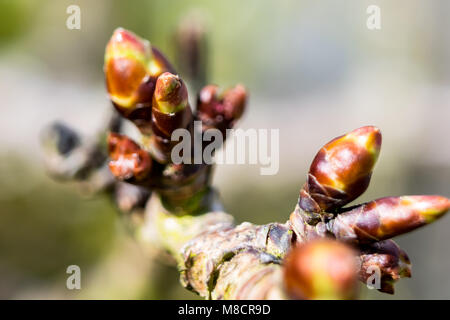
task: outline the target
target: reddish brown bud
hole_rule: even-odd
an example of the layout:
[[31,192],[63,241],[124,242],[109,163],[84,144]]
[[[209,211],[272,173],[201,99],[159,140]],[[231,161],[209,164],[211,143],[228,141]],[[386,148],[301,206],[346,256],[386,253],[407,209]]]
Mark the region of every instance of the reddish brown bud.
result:
[[358,270],[356,260],[356,253],[349,247],[339,242],[327,239],[322,239],[305,243],[293,248],[285,259],[284,274],[285,286],[288,293],[292,298],[299,299],[350,299],[355,297],[357,292],[357,276]]
[[164,163],[168,162],[172,147],[178,142],[171,142],[171,134],[177,129],[181,128],[188,129],[192,121],[192,113],[188,101],[188,95],[186,86],[182,80],[177,76],[167,72],[158,77],[156,88],[153,100],[152,113],[152,122],[153,136],[151,137],[150,144],[153,157],[159,162]]
[[299,205],[303,210],[311,212],[318,212],[336,209],[352,201],[362,194],[367,188],[369,184],[373,168],[378,157],[381,145],[381,133],[378,128],[371,126],[367,126],[355,130],[343,136],[336,138],[328,143],[318,152],[311,165],[306,184],[305,184],[300,193]]
[[107,88],[112,102],[121,115],[132,121],[143,133],[147,135],[151,133],[151,105],[157,77],[167,71],[174,72],[173,68],[164,56],[146,40],[142,39],[133,33],[129,31],[119,28],[113,34],[106,48],[104,68]]
[[113,103],[122,111],[133,109],[140,103],[151,103],[151,98],[154,88],[154,78],[152,82],[149,73],[149,65],[152,58],[151,48],[149,42],[140,38],[132,32],[120,28],[115,30],[111,38],[106,47],[104,69],[107,88]]
[[363,248],[360,256],[361,262],[361,266],[359,274],[359,280],[369,286],[377,288],[379,291],[392,294],[394,293],[394,283],[401,278],[406,277],[411,277],[411,263],[406,253],[392,240],[386,240],[384,241],[376,242]]
[[137,144],[126,136],[114,133],[110,133],[108,137],[108,149],[111,160],[109,163],[109,167],[114,176],[120,180],[133,180],[131,179],[141,180],[148,176],[152,166],[152,161],[150,155]]
[[156,87],[154,95],[154,107],[163,113],[168,114],[174,113],[179,111],[187,107],[188,103],[188,95],[186,86],[182,80],[176,75],[172,74],[168,72],[166,72],[159,76],[156,83]]
[[450,200],[444,197],[438,196],[403,196],[401,197],[388,197],[379,199],[362,205],[354,209],[339,215],[328,223],[329,230],[339,239],[346,241],[367,243],[387,239],[407,232],[432,222],[440,217],[450,209]]
[[197,110],[198,116],[203,123],[204,129],[213,128],[218,129],[225,134],[225,130],[232,127],[235,121],[241,118],[244,111],[247,99],[247,92],[244,86],[238,85],[233,88],[228,89],[222,94],[219,93],[219,88],[214,85],[207,85],[200,92],[198,98]]

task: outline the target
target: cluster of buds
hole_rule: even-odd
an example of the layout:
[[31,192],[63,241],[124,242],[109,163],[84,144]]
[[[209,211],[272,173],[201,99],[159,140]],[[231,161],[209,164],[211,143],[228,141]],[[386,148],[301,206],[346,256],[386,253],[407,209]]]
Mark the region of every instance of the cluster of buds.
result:
[[[367,271],[376,266],[381,274],[381,291],[392,293],[394,280],[411,275],[410,262],[405,252],[389,239],[434,221],[445,213],[450,207],[450,199],[438,196],[409,196],[384,198],[349,208],[344,207],[360,196],[368,188],[372,173],[381,149],[381,131],[376,127],[366,126],[334,139],[322,147],[312,162],[295,211],[290,219],[297,241],[284,262],[284,280],[286,292],[293,298],[310,299],[345,299],[357,297],[357,279],[365,282],[368,278]],[[107,87],[112,103],[121,116],[133,122],[139,128],[143,139],[138,143],[119,133],[110,133],[108,137],[109,167],[114,176],[119,180],[157,191],[171,199],[166,203],[182,207],[190,212],[195,211],[200,206],[192,199],[200,199],[204,191],[208,188],[211,165],[201,164],[176,164],[171,162],[171,152],[174,146],[171,136],[176,129],[185,129],[193,135],[193,120],[202,121],[202,130],[218,129],[226,139],[226,132],[243,114],[247,98],[247,91],[241,84],[223,91],[217,85],[207,85],[198,92],[196,110],[192,110],[189,103],[187,86],[165,57],[147,41],[124,29],[117,29],[106,47],[104,67]],[[142,196],[137,188],[130,199],[136,199],[122,204],[123,207],[132,207]]]
[[[390,238],[412,230],[436,220],[450,208],[450,199],[438,196],[409,196],[384,198],[349,208],[344,207],[360,196],[368,188],[373,170],[381,149],[381,132],[377,127],[365,126],[332,140],[321,148],[311,164],[306,181],[300,192],[298,203],[290,221],[296,241],[284,261],[284,282],[286,291],[290,297],[304,299],[347,299],[357,297],[357,280],[368,281],[368,271],[375,267],[379,269],[381,278],[381,291],[392,293],[394,280],[411,275],[410,263],[407,255]],[[176,129],[186,129],[194,136],[194,120],[202,121],[202,130],[218,129],[226,139],[226,132],[242,117],[247,99],[247,91],[241,84],[222,91],[217,85],[206,85],[198,92],[196,110],[192,111],[188,97],[188,87],[164,56],[147,41],[124,29],[117,29],[106,47],[104,68],[109,96],[115,108],[121,116],[133,122],[139,128],[143,139],[138,143],[119,133],[110,133],[108,137],[109,167],[113,175],[119,180],[159,192],[169,206],[182,207],[182,212],[192,212],[198,210],[201,205],[194,200],[201,199],[210,182],[211,164],[174,164],[170,158],[174,143],[171,138]],[[120,188],[121,192],[133,194],[120,206],[130,208],[142,201],[144,193],[137,189]],[[188,55],[196,56],[194,50],[182,42],[178,49],[189,48]]]
[[[366,282],[373,268],[378,268],[380,276],[380,292],[394,293],[393,283],[402,277],[411,277],[410,261],[407,254],[389,239],[430,223],[444,215],[450,208],[450,200],[442,196],[432,195],[389,197],[350,207],[343,207],[358,197],[368,188],[374,166],[379,155],[381,144],[381,134],[378,128],[371,126],[366,126],[334,139],[321,148],[312,163],[307,176],[307,181],[301,190],[297,207],[290,219],[298,241],[300,249],[294,249],[286,260],[286,285],[293,296],[306,298],[329,297],[331,291],[336,298],[348,298],[347,290],[333,290],[329,288],[341,288],[341,282],[346,278],[341,266],[335,270],[327,269],[327,272],[341,275],[334,279],[327,275],[320,276],[321,280],[330,277],[329,286],[321,287],[319,280],[310,280],[319,274],[327,274],[322,269],[326,266],[310,268],[303,265],[314,265],[318,255],[322,261],[336,259],[335,248],[336,242],[358,251],[358,256],[360,263],[359,280]],[[316,243],[320,243],[315,246],[311,244],[303,248],[302,242]],[[293,274],[310,275],[310,277],[300,276],[293,280]],[[331,238],[335,242],[323,242],[322,238]],[[320,254],[312,250],[317,247]]]
[[[249,292],[258,288],[268,293],[271,286],[279,284],[279,264],[282,264],[284,293],[295,299],[354,299],[358,292],[358,280],[368,284],[373,270],[378,269],[380,292],[394,293],[394,282],[403,277],[411,277],[411,264],[407,255],[391,238],[430,223],[443,216],[450,208],[450,200],[442,196],[432,195],[388,197],[349,207],[345,206],[363,194],[368,187],[381,147],[381,131],[373,126],[365,126],[332,140],[323,146],[314,158],[299,196],[295,209],[287,223],[258,226],[247,223],[235,228],[223,212],[206,213],[206,224],[192,229],[201,233],[186,248],[198,248],[195,255],[189,250],[189,259],[197,257],[200,262],[186,267],[192,276],[198,290],[211,297],[210,283],[221,278],[236,280],[248,271],[249,280],[230,290],[227,281],[222,283],[223,291]],[[104,69],[108,93],[116,113],[107,127],[108,158],[99,142],[86,144],[76,132],[61,124],[52,125],[44,134],[48,166],[54,176],[65,179],[88,180],[105,190],[113,185],[118,207],[138,220],[151,192],[156,191],[165,209],[177,215],[195,215],[217,207],[207,203],[214,193],[209,190],[212,165],[205,163],[176,163],[170,158],[175,144],[171,138],[176,129],[185,129],[194,137],[209,129],[219,130],[225,140],[227,131],[242,117],[248,97],[246,89],[240,84],[222,91],[217,85],[207,85],[197,91],[196,110],[192,110],[189,102],[188,87],[162,53],[147,41],[124,29],[116,29],[106,47]],[[190,65],[188,76],[196,88],[206,77],[199,65],[203,31],[188,26],[178,36],[178,56],[183,57],[181,64]],[[134,141],[122,132],[122,118],[135,123],[141,134],[141,140]],[[201,120],[203,132],[195,132],[194,120]],[[264,269],[258,263],[265,265],[272,263],[277,266]],[[210,227],[215,218],[219,220],[219,227]],[[230,252],[235,255],[233,264],[229,259]],[[270,281],[260,281],[265,275]],[[206,226],[211,232],[200,229]],[[229,269],[224,268],[224,260]]]
[[150,187],[168,195],[176,194],[175,190],[182,190],[185,200],[206,188],[209,181],[210,165],[174,164],[171,158],[171,151],[177,142],[171,140],[174,130],[185,129],[194,137],[194,119],[202,120],[203,128],[216,128],[225,134],[225,130],[232,127],[237,119],[241,117],[245,106],[247,93],[244,87],[239,85],[218,94],[218,86],[208,85],[201,90],[198,96],[197,110],[193,112],[189,103],[187,86],[166,58],[149,42],[126,30],[119,28],[113,34],[106,48],[104,68],[107,89],[113,105],[122,117],[133,122],[140,131],[142,139],[137,143],[123,135],[110,134],[108,138],[109,152],[111,160],[109,166],[114,176],[119,180]]
[[173,68],[166,58],[146,40],[142,39],[133,33],[119,27],[113,34],[106,47],[104,69],[107,89],[111,100],[114,106],[122,116],[132,121],[144,132],[149,132],[150,126],[152,99],[155,87],[158,76],[165,72],[174,72]]

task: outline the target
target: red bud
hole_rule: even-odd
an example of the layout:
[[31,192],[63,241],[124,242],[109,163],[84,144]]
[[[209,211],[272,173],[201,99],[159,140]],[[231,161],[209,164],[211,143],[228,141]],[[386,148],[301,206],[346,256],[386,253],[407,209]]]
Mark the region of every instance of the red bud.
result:
[[115,177],[121,180],[128,180],[132,179],[141,180],[148,176],[152,166],[152,161],[149,154],[133,141],[125,136],[111,132],[108,137],[108,149],[111,160],[109,163],[109,168]]

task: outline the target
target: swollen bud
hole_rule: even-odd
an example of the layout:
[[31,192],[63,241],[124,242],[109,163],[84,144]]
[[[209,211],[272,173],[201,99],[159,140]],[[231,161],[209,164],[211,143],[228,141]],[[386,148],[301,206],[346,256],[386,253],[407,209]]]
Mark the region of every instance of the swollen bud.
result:
[[328,143],[319,151],[311,164],[307,180],[300,193],[299,204],[300,208],[309,212],[319,212],[336,209],[352,201],[362,194],[368,187],[374,166],[379,155],[381,144],[381,133],[379,129],[373,126],[364,126],[340,137],[336,138]]
[[106,47],[104,67],[107,89],[112,101],[120,111],[125,112],[135,108],[137,104],[149,104],[154,90],[154,79],[151,79],[149,72],[150,63],[152,59],[152,52],[150,44],[147,40],[142,39],[133,33],[121,28],[117,28],[114,32]]
[[174,69],[160,51],[150,45],[147,40],[142,39],[133,33],[124,29],[120,28],[115,30],[106,48],[105,57],[104,69],[106,80],[107,89],[114,106],[122,116],[130,120],[146,135],[151,134],[151,112],[152,100],[157,77],[167,71],[174,72]]
[[141,181],[149,175],[152,167],[152,161],[150,155],[132,140],[125,136],[115,133],[110,133],[108,137],[108,150],[111,160],[109,163],[110,170],[115,177],[120,180],[124,180],[128,181],[132,180]]
[[188,97],[187,88],[184,82],[176,75],[166,72],[158,77],[152,105],[152,116],[151,121],[153,133],[150,142],[152,155],[158,162],[165,163],[169,161],[171,150],[177,142],[171,141],[171,136],[174,131],[179,128],[188,129],[192,122],[192,112],[188,102]]
[[450,209],[450,200],[441,196],[403,196],[401,197],[388,197],[369,202],[339,215],[328,223],[328,229],[334,234],[337,239],[349,242],[357,242],[364,243],[373,242],[386,239],[405,233],[434,221],[439,218]]
[[355,298],[358,289],[357,282],[358,267],[356,261],[356,254],[351,248],[344,244],[333,240],[326,239],[322,239],[305,243],[293,248],[286,257],[284,268],[284,281],[287,292],[290,297],[296,299],[350,299]]
[[161,112],[167,114],[174,113],[183,109],[187,107],[188,103],[188,95],[186,86],[180,78],[176,75],[172,74],[168,72],[166,72],[159,76],[156,83],[156,87],[154,95],[154,106]]

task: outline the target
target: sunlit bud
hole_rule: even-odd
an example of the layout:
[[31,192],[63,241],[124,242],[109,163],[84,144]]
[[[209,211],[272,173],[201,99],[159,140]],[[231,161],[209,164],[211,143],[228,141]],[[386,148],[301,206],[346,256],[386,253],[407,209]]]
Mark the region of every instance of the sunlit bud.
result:
[[293,299],[351,299],[355,297],[357,292],[357,281],[358,267],[356,261],[356,254],[351,248],[344,244],[333,240],[325,239],[320,239],[295,246],[285,259],[284,274],[284,281],[287,292]]
[[172,74],[167,71],[158,77],[156,84],[156,88],[154,94],[154,107],[163,113],[169,114],[177,112],[187,107],[188,103],[188,95],[186,86],[180,78],[176,75]]
[[157,81],[156,88],[153,100],[151,121],[153,134],[150,140],[150,147],[153,157],[159,162],[164,163],[169,162],[170,157],[170,153],[173,147],[177,142],[171,140],[171,136],[174,130],[181,128],[186,129],[192,124],[193,117],[191,109],[188,102],[188,95],[185,83],[176,75],[166,72],[159,76]]
[[366,190],[369,184],[372,172],[380,151],[381,143],[381,133],[378,128],[371,126],[364,126],[340,137],[336,138],[328,143],[318,152],[311,165],[306,183],[300,192],[299,205],[303,210],[311,212],[329,211],[341,207],[357,198]]
[[108,137],[108,149],[111,160],[109,163],[109,167],[113,175],[120,180],[141,180],[148,176],[151,170],[152,162],[150,155],[137,144],[126,136],[114,133],[110,133]]
[[406,277],[411,277],[411,263],[406,253],[392,240],[385,240],[368,245],[363,247],[360,257],[361,261],[361,266],[359,274],[359,280],[372,288],[375,288],[382,292],[393,294],[394,292],[394,283],[401,278]]
[[156,80],[151,78],[149,72],[150,63],[153,57],[150,43],[146,40],[142,39],[133,33],[121,28],[117,28],[114,32],[106,47],[104,67],[107,88],[112,101],[121,111],[133,109],[140,103],[147,104],[151,103],[151,99],[154,89],[154,81]]
[[440,217],[450,209],[450,200],[441,196],[403,196],[401,197],[388,197],[369,202],[339,215],[328,223],[329,230],[340,240],[365,243],[387,239],[405,233],[434,221]]

